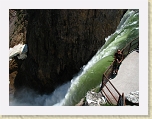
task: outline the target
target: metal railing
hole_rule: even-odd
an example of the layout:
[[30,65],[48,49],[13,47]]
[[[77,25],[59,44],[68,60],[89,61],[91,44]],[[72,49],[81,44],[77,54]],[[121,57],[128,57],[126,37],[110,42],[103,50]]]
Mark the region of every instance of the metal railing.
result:
[[[113,73],[113,69],[114,61],[113,62],[109,67],[104,73],[102,79],[102,83],[100,89],[100,91],[104,94],[106,98],[109,103],[109,104],[114,105],[118,105],[120,106],[125,105],[125,100],[124,93],[120,94],[118,90],[116,88],[111,82],[109,79],[110,79]],[[138,37],[134,39],[124,47],[121,51],[123,55],[123,59],[124,58],[133,51],[135,50],[139,50],[139,37]]]

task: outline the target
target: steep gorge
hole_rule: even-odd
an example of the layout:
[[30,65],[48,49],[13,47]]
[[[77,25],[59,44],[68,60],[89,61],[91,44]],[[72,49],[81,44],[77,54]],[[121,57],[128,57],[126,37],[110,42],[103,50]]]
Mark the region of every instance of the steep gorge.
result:
[[49,93],[53,91],[56,87],[62,84],[67,81],[71,80],[73,76],[79,72],[81,67],[87,63],[97,51],[105,42],[104,39],[108,36],[114,32],[122,17],[126,10],[109,10],[111,9],[105,10],[101,9],[97,10],[93,9],[85,10],[68,9],[68,10],[64,9],[64,10],[57,9],[55,10],[52,9],[48,10],[26,10],[27,18],[28,16],[28,21],[26,37],[26,42],[28,46],[28,58],[20,62],[17,70],[17,74],[14,80],[14,85],[17,91],[18,90],[23,87],[28,87],[33,89],[41,93]]

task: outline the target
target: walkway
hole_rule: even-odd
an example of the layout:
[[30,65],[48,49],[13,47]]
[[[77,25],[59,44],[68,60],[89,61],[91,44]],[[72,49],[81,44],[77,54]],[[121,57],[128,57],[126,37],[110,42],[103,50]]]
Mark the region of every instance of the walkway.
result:
[[[110,80],[111,82],[116,88],[120,93],[120,94],[124,93],[124,95],[126,95],[130,93],[130,92],[139,91],[139,53],[138,53],[135,51],[134,51],[125,58],[120,66],[117,76],[113,79]],[[106,85],[109,87],[110,87],[112,86],[108,86],[109,84]]]

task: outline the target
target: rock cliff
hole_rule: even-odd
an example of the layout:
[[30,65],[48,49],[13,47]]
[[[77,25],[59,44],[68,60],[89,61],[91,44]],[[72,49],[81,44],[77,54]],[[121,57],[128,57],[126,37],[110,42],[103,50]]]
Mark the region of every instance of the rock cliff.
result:
[[62,84],[67,81],[71,80],[73,76],[79,72],[80,68],[88,62],[101,46],[105,43],[104,39],[113,33],[116,29],[122,17],[126,10],[116,10],[118,9],[113,10],[107,9],[109,10],[97,9],[99,10],[91,9],[87,10],[83,9],[83,10],[74,9],[70,10],[71,9],[65,10],[57,9],[55,10],[51,9],[49,10],[26,10],[26,14],[28,18],[27,21],[28,21],[26,37],[26,42],[25,42],[28,46],[28,57],[19,64],[18,71],[14,81],[14,83],[16,90],[20,89],[22,87],[28,87],[38,91],[41,93],[49,93],[53,91],[56,87]]

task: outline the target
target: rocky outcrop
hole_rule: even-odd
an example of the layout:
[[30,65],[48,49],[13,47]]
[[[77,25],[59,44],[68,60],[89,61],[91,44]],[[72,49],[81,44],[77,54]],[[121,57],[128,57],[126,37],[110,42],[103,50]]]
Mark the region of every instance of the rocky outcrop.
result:
[[10,8],[9,13],[9,42],[10,40],[9,45],[9,47],[15,47],[13,46],[20,44],[18,43],[23,44],[21,43],[25,44],[26,41],[27,23],[28,25],[27,16],[26,10],[11,10]]
[[103,94],[101,92],[97,93],[92,91],[88,91],[86,96],[86,100],[85,105],[92,106],[99,106],[106,105],[107,101]]
[[85,98],[82,98],[79,103],[74,106],[101,106],[108,105],[108,102],[105,96],[100,92],[97,93],[96,90],[95,92],[93,88],[92,90],[87,92]]
[[22,63],[15,79],[15,88],[18,89],[25,86],[36,90],[42,93],[49,93],[53,91],[56,87],[65,82],[72,79],[73,75],[77,73],[83,65],[85,65],[97,51],[105,42],[105,38],[114,32],[121,19],[123,15],[126,10],[95,10],[65,10],[67,9],[62,10],[58,9],[59,10],[55,10],[26,10],[26,14],[28,15],[28,25],[27,29],[26,42],[28,46],[28,56]]
[[19,44],[15,46],[14,47],[9,49],[9,58],[11,61],[13,57],[17,56],[18,59],[23,59],[21,60],[26,59],[27,55],[26,54],[28,50],[27,45],[27,44],[22,45],[24,44]]
[[[127,105],[139,105],[139,91],[133,91],[135,92],[131,92],[125,96],[126,101]],[[130,103],[129,104],[129,102],[130,102]]]
[[[9,48],[11,49],[17,45],[21,44],[25,44],[26,41],[27,23],[28,25],[27,16],[26,10],[9,9]],[[17,56],[16,58],[15,56],[13,59],[9,61],[9,89],[11,94],[13,94],[15,90],[14,85],[14,81],[16,77],[17,73],[18,75],[18,70],[20,70],[20,67],[23,61],[22,60],[18,60]]]

